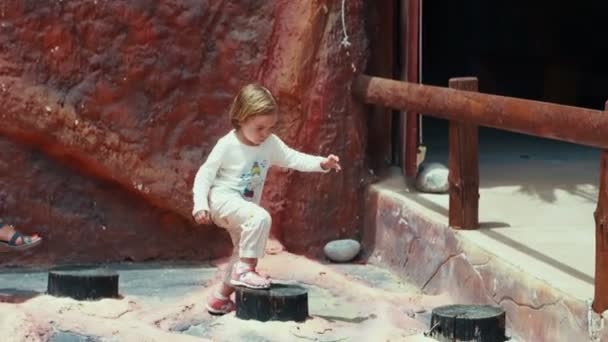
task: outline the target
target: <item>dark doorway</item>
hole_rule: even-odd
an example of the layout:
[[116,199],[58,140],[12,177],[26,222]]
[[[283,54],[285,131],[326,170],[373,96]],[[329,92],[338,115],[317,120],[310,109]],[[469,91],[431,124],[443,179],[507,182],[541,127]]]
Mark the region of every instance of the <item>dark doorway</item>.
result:
[[[606,60],[608,49],[605,38],[608,34],[608,22],[604,19],[608,9],[608,1],[587,1],[560,3],[553,1],[491,1],[473,0],[464,2],[444,1],[423,1],[422,20],[422,83],[432,85],[447,86],[449,77],[478,76],[480,92],[537,100],[602,110],[608,97],[608,64]],[[443,120],[435,119],[425,116],[423,120],[423,139],[430,144],[438,144],[443,148],[443,138],[447,139],[447,123]],[[501,139],[522,137],[517,134],[506,133],[483,127],[480,131],[480,144],[486,139],[497,137]]]

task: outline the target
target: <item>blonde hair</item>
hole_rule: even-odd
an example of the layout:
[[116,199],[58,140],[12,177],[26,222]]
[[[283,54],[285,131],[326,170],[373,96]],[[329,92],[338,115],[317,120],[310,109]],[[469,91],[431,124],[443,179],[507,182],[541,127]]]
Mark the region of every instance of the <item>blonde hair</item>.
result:
[[251,117],[259,115],[267,115],[276,113],[278,107],[276,102],[270,91],[266,88],[258,84],[248,84],[240,89],[240,90],[234,99],[230,111],[230,119],[233,126],[238,129],[242,123]]

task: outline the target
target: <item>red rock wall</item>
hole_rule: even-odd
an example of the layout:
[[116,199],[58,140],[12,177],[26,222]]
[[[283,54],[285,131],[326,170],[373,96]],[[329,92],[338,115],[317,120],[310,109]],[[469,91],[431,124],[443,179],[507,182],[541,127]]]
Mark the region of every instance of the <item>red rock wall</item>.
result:
[[366,143],[363,106],[350,96],[350,82],[365,63],[364,1],[346,0],[345,15],[351,46],[342,48],[341,1],[188,1],[184,0],[142,1],[35,1],[9,0],[0,2],[0,216],[17,224],[23,231],[39,231],[46,239],[44,247],[21,256],[0,256],[3,264],[162,259],[206,259],[228,254],[231,248],[225,232],[211,227],[195,227],[191,220],[191,186],[195,172],[218,138],[231,129],[226,114],[233,95],[242,85],[256,80],[266,85],[276,94],[282,113],[278,134],[296,149],[317,154],[337,153],[343,160],[344,172],[335,175],[302,174],[277,170],[271,174],[263,203],[274,215],[274,231],[291,251],[315,255],[329,238],[359,235],[367,171],[363,155]]

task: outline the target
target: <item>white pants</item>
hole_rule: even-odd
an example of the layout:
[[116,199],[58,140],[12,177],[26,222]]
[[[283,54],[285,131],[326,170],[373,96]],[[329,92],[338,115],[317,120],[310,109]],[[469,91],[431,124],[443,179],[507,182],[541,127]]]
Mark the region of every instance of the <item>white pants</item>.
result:
[[212,192],[209,199],[211,217],[214,223],[219,226],[226,229],[230,234],[233,244],[238,251],[239,258],[259,258],[264,255],[265,249],[270,231],[272,221],[269,213],[263,208],[257,204],[245,200],[238,194]]

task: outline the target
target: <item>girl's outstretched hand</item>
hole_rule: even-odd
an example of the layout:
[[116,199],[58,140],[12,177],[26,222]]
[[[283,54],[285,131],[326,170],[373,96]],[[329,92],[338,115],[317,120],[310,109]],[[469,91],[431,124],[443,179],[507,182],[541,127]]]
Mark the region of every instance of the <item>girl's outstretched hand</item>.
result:
[[337,172],[341,170],[341,167],[339,163],[339,157],[332,154],[330,154],[325,160],[321,162],[321,165],[322,169],[327,170],[333,169],[337,171]]
[[205,210],[200,210],[194,214],[194,219],[196,223],[200,224],[204,224],[204,225],[212,223],[211,222],[211,220],[210,216],[209,211]]

